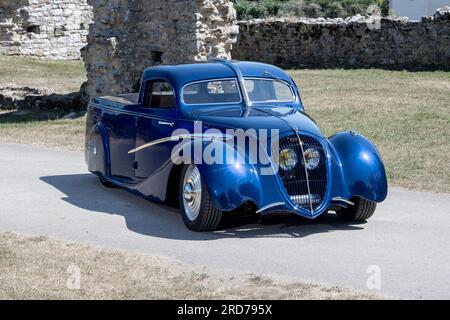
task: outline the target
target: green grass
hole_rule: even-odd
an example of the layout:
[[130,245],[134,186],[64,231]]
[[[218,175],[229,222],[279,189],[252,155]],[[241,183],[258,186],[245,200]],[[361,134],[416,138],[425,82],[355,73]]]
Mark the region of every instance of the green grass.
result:
[[378,5],[384,9],[383,12],[386,13],[389,11],[389,5],[386,0],[340,0],[336,1],[330,0],[233,0],[238,19],[242,20],[283,16],[312,17],[310,18],[323,17],[335,18],[340,17],[345,18],[356,14],[360,14],[364,15],[370,5]]
[[[289,71],[299,86],[306,110],[318,123],[325,135],[329,135],[342,130],[355,130],[373,140],[379,149],[385,162],[389,178],[390,184],[411,189],[450,193],[450,72],[405,72],[368,69],[369,70],[293,70]],[[59,148],[82,150],[84,134],[84,117],[73,120],[43,120],[40,113],[23,114],[0,114],[0,142],[36,144]],[[39,87],[43,82],[56,91],[62,88],[78,88],[85,79],[83,67],[80,63],[47,62],[39,60],[0,57],[0,84],[8,83],[8,79],[25,82],[30,86]]]

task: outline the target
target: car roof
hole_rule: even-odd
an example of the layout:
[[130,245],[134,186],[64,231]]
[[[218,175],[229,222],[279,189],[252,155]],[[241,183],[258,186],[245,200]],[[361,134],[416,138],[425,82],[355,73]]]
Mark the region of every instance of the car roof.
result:
[[[199,62],[168,65],[158,65],[145,69],[143,77],[144,80],[155,78],[162,78],[167,80],[180,87],[188,83],[204,80],[222,78],[233,78],[237,76],[231,67],[221,60],[216,61]],[[267,73],[271,74],[287,82],[292,83],[291,78],[281,69],[275,66],[267,64],[255,62],[233,61],[228,61],[238,68],[244,77],[261,77],[272,78]]]

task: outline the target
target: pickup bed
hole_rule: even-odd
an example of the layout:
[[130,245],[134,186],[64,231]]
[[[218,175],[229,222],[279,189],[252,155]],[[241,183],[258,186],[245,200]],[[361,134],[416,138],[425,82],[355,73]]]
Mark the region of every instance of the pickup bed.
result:
[[126,106],[139,104],[139,93],[131,93],[127,94],[124,94],[112,96],[105,96],[97,97],[93,99],[93,102],[99,104],[103,106],[107,106],[119,108]]

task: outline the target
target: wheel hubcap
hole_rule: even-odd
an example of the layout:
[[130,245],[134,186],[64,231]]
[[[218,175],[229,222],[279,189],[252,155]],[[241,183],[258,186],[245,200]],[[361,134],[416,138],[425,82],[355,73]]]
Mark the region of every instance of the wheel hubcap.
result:
[[201,199],[201,178],[200,173],[198,169],[194,164],[188,167],[183,180],[183,201],[186,215],[190,221],[194,221],[198,216],[200,211]]
[[184,188],[184,197],[186,201],[191,202],[196,199],[195,198],[194,188],[191,182],[187,182]]

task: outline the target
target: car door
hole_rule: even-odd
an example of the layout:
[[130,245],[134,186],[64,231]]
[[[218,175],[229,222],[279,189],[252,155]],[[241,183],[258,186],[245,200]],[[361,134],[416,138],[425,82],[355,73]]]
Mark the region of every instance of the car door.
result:
[[[145,84],[145,89],[144,100],[141,106],[140,115],[137,127],[136,144],[136,148],[153,141],[171,136],[176,127],[175,119],[177,114],[175,92],[172,85],[167,81],[163,79],[148,80]],[[139,151],[135,155],[136,166],[135,173],[136,179],[144,179],[149,177],[166,163],[170,160],[172,147],[174,146],[175,142],[166,142],[157,144]]]
[[135,145],[137,113],[139,106],[135,105],[128,105],[116,110],[110,109],[104,111],[102,121],[107,130],[109,139],[111,168],[111,176],[115,179],[127,183],[133,183],[135,177],[133,165],[135,160],[133,154],[129,154],[128,151],[134,148]]

